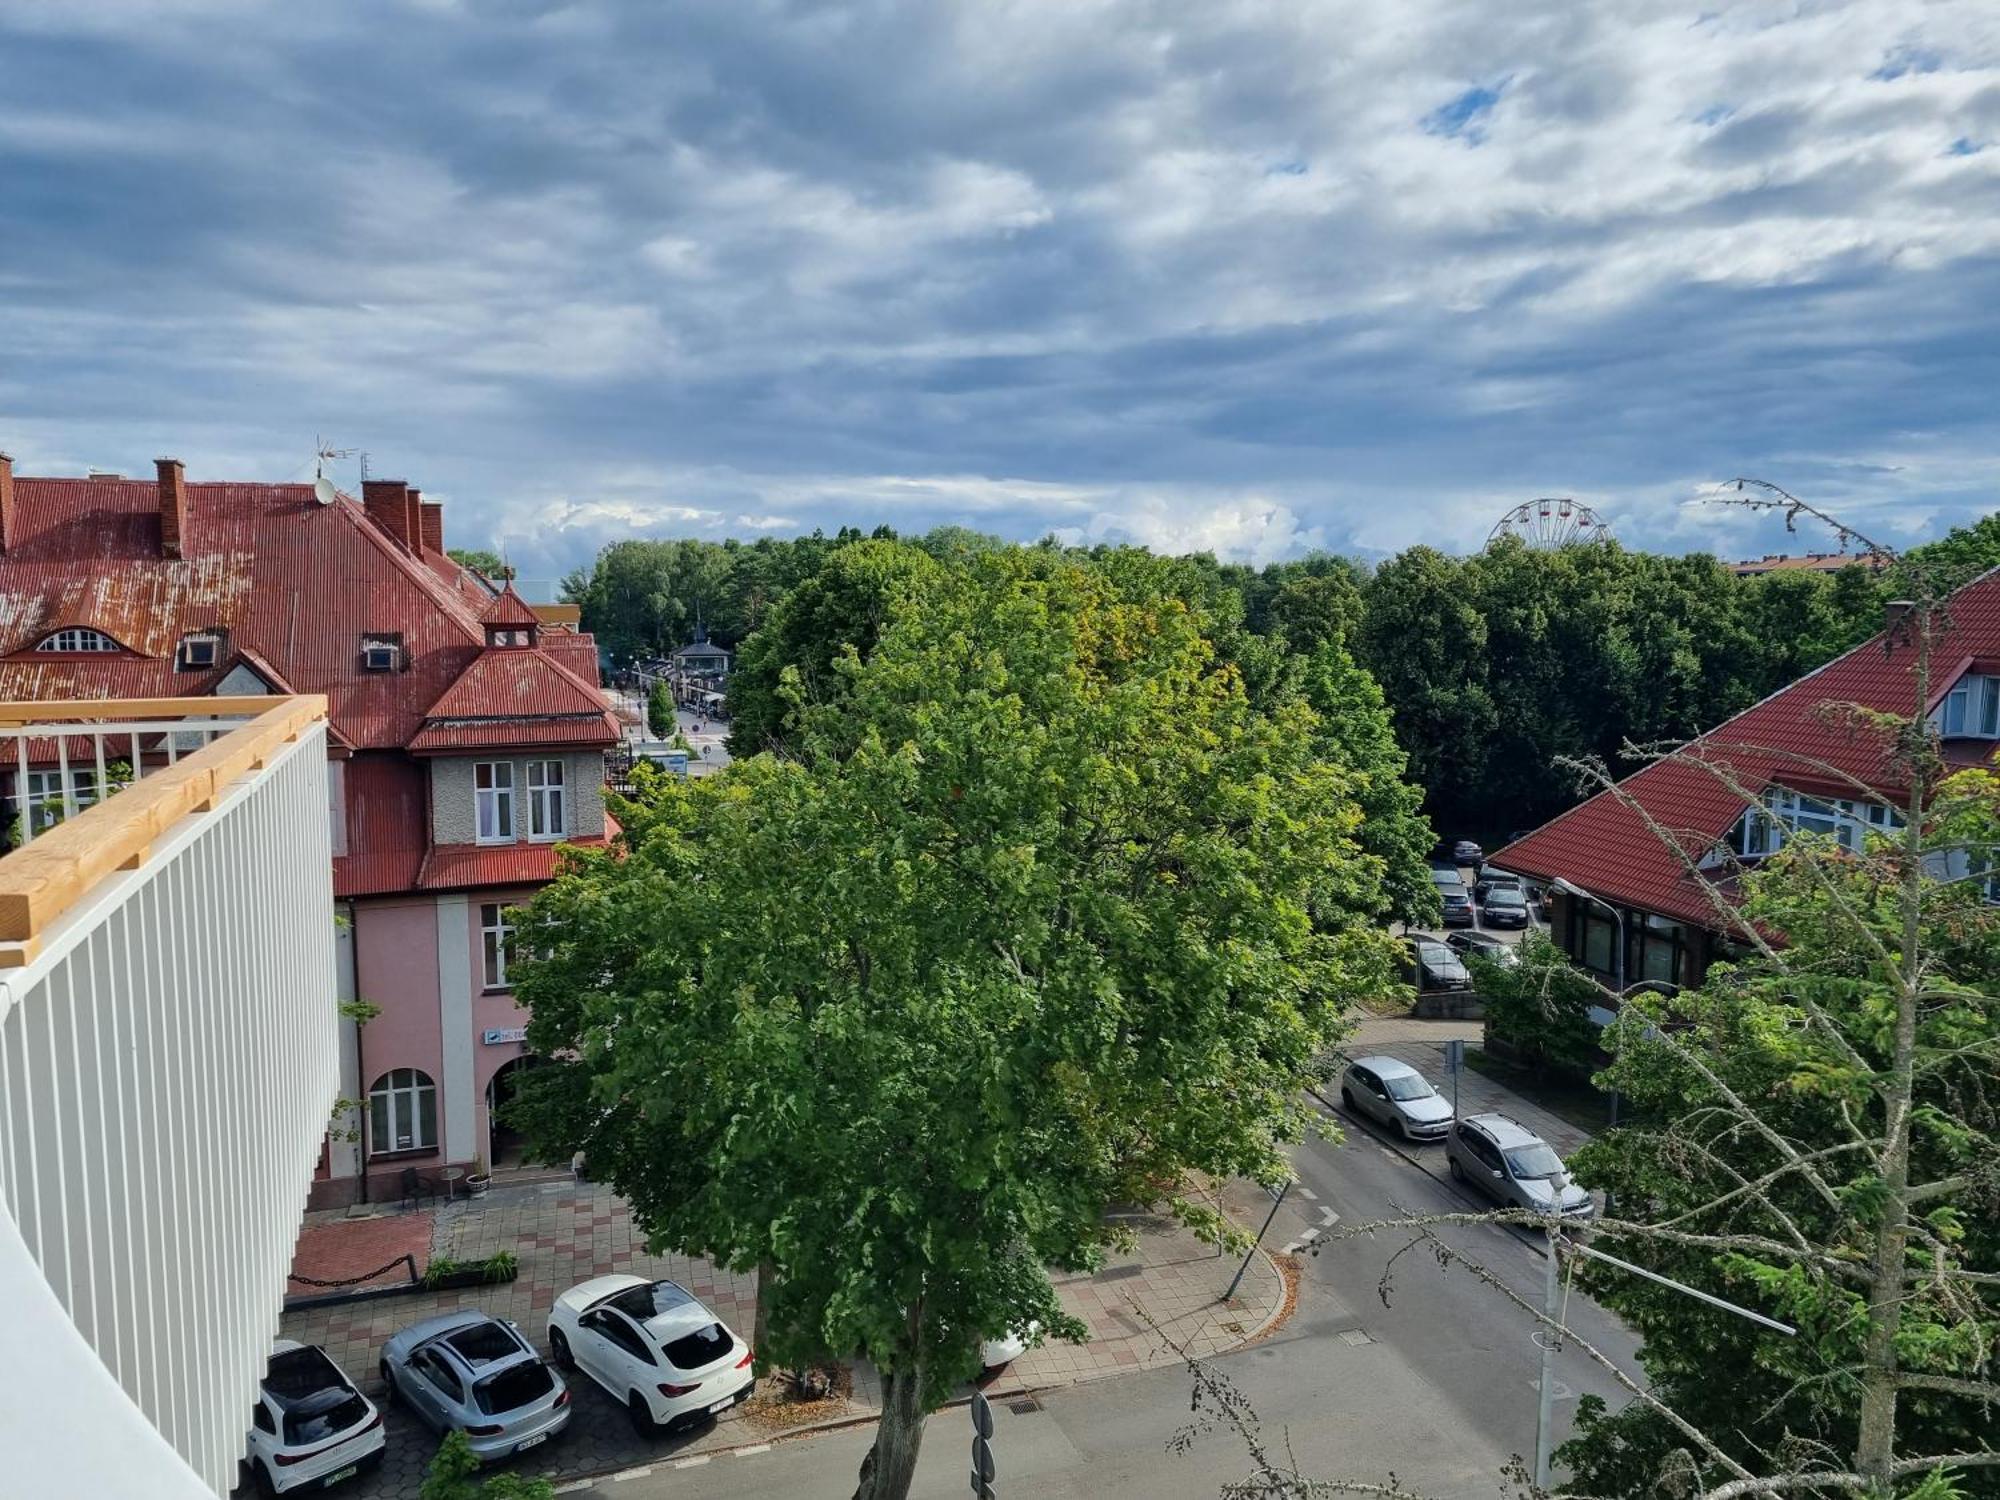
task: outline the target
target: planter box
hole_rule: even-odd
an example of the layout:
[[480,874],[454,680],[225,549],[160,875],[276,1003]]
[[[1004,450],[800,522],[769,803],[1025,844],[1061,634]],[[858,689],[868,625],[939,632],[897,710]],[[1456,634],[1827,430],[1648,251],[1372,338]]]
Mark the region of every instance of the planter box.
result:
[[427,1283],[420,1281],[411,1290],[437,1291],[506,1284],[518,1278],[518,1267],[496,1276],[482,1267],[474,1267],[448,1273]]

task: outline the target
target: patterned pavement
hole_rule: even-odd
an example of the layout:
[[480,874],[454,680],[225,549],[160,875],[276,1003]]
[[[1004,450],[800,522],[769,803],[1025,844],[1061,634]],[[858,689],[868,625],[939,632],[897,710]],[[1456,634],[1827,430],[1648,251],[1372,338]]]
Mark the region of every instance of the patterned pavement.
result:
[[[403,1296],[286,1313],[283,1336],[324,1346],[373,1399],[382,1395],[376,1369],[380,1346],[394,1331],[443,1311],[472,1306],[515,1321],[537,1346],[545,1348],[547,1313],[559,1291],[613,1269],[676,1280],[699,1296],[726,1322],[746,1335],[754,1320],[755,1280],[689,1256],[650,1256],[624,1205],[607,1187],[563,1181],[494,1188],[485,1198],[359,1219],[315,1214],[301,1243],[315,1246],[307,1275],[337,1259],[363,1270],[366,1252],[340,1247],[345,1235],[358,1245],[403,1242],[416,1224],[428,1222],[431,1254],[468,1260],[511,1248],[519,1259],[520,1277],[505,1286]],[[1092,1340],[1083,1346],[1051,1345],[1026,1352],[986,1388],[997,1394],[1073,1383],[1178,1361],[1147,1321],[1199,1354],[1212,1354],[1249,1340],[1275,1321],[1285,1308],[1285,1286],[1271,1261],[1255,1257],[1234,1300],[1217,1301],[1239,1263],[1154,1214],[1115,1216],[1131,1234],[1131,1248],[1095,1274],[1056,1277],[1065,1305],[1089,1325]],[[641,1439],[618,1404],[581,1374],[572,1380],[574,1416],[565,1434],[521,1463],[522,1472],[546,1475],[560,1484],[593,1475],[767,1441],[781,1431],[750,1407],[735,1409],[708,1427],[664,1439]],[[415,1500],[436,1439],[399,1408],[388,1412],[388,1451],[380,1468],[339,1491],[355,1500]],[[879,1406],[879,1384],[865,1363],[854,1370],[851,1397],[820,1409],[827,1420],[866,1418]]]

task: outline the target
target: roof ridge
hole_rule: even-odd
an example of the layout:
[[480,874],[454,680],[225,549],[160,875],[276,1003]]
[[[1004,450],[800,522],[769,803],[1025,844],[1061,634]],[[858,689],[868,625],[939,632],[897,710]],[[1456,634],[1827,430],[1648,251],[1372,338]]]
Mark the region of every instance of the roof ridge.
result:
[[469,644],[482,645],[483,634],[476,619],[429,567],[384,536],[374,522],[367,517],[360,503],[343,492],[336,492],[335,508],[353,525],[422,592],[442,609],[450,620],[462,628]]

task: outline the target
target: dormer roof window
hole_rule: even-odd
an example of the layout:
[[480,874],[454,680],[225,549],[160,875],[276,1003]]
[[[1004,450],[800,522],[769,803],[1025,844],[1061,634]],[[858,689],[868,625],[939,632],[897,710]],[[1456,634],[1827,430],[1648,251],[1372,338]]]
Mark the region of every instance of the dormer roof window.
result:
[[184,671],[201,671],[213,668],[217,661],[220,649],[220,637],[212,631],[188,634],[182,638],[177,659],[177,669]]
[[1933,723],[1939,734],[1946,739],[1970,738],[1993,739],[2000,738],[2000,677],[1968,673],[1953,685],[1933,715]]
[[117,641],[102,632],[86,627],[68,627],[53,632],[38,643],[35,649],[40,652],[63,653],[104,653],[117,652],[123,649]]
[[1773,786],[1765,792],[1761,805],[1746,811],[1730,839],[1736,853],[1746,858],[1759,858],[1776,852],[1795,832],[1830,836],[1850,852],[1861,853],[1868,833],[1887,834],[1903,827],[1902,813],[1893,806],[1871,800],[1820,798],[1782,786]]
[[510,581],[482,612],[480,618],[485,631],[486,643],[489,647],[522,648],[535,646],[540,622],[533,610],[514,590]]
[[361,647],[362,663],[365,670],[372,672],[394,672],[400,668],[402,653],[400,636],[385,635],[364,636]]

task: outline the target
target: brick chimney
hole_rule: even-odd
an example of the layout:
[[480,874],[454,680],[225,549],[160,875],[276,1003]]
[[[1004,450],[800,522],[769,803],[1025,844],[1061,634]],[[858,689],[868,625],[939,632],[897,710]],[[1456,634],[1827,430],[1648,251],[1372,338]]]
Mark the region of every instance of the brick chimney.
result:
[[176,458],[163,457],[156,460],[161,531],[162,556],[171,559],[182,558],[182,538],[187,519],[187,494],[183,463]]
[[445,551],[442,527],[442,503],[425,501],[421,505],[421,536],[424,549],[441,555]]
[[421,492],[413,486],[408,488],[406,495],[406,531],[412,551],[420,552],[422,544],[422,505]]
[[365,513],[378,529],[407,550],[414,549],[416,538],[408,486],[404,480],[371,480],[363,483],[363,500]]
[[0,554],[6,553],[18,545],[19,535],[12,456],[0,452]]

